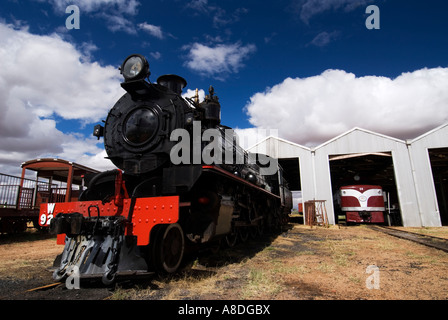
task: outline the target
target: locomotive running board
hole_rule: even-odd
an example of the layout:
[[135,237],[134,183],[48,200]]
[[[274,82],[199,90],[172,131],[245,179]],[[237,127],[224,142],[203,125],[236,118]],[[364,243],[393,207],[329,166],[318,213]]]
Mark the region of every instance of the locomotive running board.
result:
[[272,197],[279,198],[281,197],[279,196],[274,194],[267,190],[249,182],[221,168],[214,165],[204,165],[202,168],[204,172],[209,171],[213,171],[223,176],[225,176],[233,180],[243,184],[247,185]]

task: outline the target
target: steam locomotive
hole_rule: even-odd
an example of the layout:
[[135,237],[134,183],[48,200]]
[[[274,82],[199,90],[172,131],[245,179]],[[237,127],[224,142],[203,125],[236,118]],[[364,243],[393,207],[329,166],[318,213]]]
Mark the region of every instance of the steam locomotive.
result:
[[104,284],[112,284],[119,275],[135,275],[153,273],[164,274],[177,272],[186,252],[208,245],[224,243],[231,247],[237,243],[259,235],[266,231],[277,231],[285,223],[292,206],[292,197],[277,160],[264,155],[248,153],[239,146],[236,134],[230,128],[220,124],[221,106],[213,88],[209,87],[209,93],[201,103],[197,94],[191,98],[182,98],[182,91],[187,83],[181,76],[165,75],[158,78],[156,84],[149,81],[149,63],[143,55],[133,54],[125,59],[120,69],[125,81],[120,84],[126,92],[110,110],[104,124],[95,126],[93,136],[103,137],[108,158],[118,168],[85,177],[86,188],[75,202],[45,204],[41,206],[39,225],[49,227],[51,232],[58,235],[58,243],[65,244],[62,254],[56,259],[57,267],[53,274],[54,279],[61,280],[74,274],[81,278],[101,277]]

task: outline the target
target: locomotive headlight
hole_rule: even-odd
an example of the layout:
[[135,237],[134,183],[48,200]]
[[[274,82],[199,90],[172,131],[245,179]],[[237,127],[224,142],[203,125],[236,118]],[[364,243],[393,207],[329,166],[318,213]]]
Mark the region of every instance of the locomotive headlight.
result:
[[120,69],[122,74],[126,81],[135,80],[139,80],[144,79],[149,76],[150,73],[149,68],[149,64],[145,57],[141,55],[135,54],[126,58],[122,65]]

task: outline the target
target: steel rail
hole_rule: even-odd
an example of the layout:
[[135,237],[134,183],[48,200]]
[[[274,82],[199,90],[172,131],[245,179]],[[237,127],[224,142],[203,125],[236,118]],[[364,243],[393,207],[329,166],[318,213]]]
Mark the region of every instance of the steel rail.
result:
[[448,239],[416,233],[402,230],[398,230],[393,228],[382,226],[374,225],[369,226],[369,228],[376,231],[382,232],[389,235],[403,239],[415,242],[423,245],[441,250],[448,253]]

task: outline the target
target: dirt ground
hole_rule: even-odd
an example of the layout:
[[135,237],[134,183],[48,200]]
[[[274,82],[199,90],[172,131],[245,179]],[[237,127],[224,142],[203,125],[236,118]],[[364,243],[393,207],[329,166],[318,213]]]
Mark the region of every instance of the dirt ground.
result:
[[[288,230],[275,237],[267,237],[238,245],[233,249],[225,249],[213,254],[205,252],[189,257],[184,268],[179,274],[170,277],[120,281],[115,288],[104,288],[98,283],[81,283],[81,290],[67,290],[63,284],[46,290],[26,291],[53,282],[50,270],[55,256],[62,251],[62,246],[56,245],[56,239],[35,235],[19,238],[0,236],[0,299],[5,300],[172,300],[384,300],[448,300],[448,253],[384,234],[362,226],[324,228],[290,224]],[[408,230],[448,238],[448,227],[438,228],[421,228]]]

